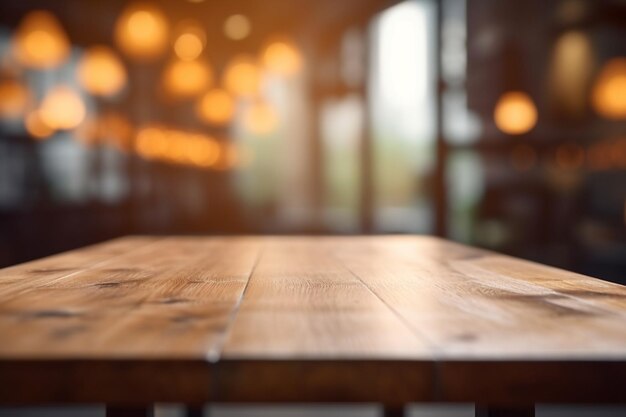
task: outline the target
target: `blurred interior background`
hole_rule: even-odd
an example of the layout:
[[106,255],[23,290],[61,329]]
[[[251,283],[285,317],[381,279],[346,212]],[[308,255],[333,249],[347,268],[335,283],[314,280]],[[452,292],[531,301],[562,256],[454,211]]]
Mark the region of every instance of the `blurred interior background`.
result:
[[25,0],[0,2],[0,267],[128,234],[191,234],[286,233],[328,234],[413,233],[433,234],[625,284],[626,272],[626,2],[622,0],[499,1],[495,0],[170,0],[135,2],[119,0]]

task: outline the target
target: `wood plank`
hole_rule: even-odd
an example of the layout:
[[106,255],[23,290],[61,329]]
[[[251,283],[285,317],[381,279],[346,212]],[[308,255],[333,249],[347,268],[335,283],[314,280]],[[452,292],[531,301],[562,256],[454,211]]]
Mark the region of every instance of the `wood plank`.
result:
[[227,323],[229,315],[240,297],[255,260],[258,247],[245,241],[223,241],[192,238],[170,238],[142,250],[119,256],[113,266],[107,264],[77,273],[66,279],[53,281],[20,297],[3,301],[0,305],[0,332],[11,337],[11,344],[0,344],[0,356],[29,358],[54,357],[75,357],[79,358],[109,356],[168,357],[177,356],[203,358],[210,354]]
[[[545,285],[560,278],[589,283],[596,281],[590,278],[473,249],[432,238],[420,237],[416,238],[380,238],[367,241],[359,240],[336,246],[336,256],[382,299],[436,347],[440,358],[466,359],[470,357],[499,359],[594,358],[626,358],[626,328],[623,314],[601,300],[592,303],[573,294],[560,293]],[[611,294],[619,297],[619,291]]]
[[[428,362],[432,356],[430,348],[415,334],[374,294],[336,260],[318,238],[267,238],[261,257],[250,280],[241,306],[231,328],[219,362],[219,401],[294,401],[299,398],[321,401],[339,401],[376,400],[385,397],[398,401],[432,396],[432,368]],[[398,381],[385,385],[380,381]]]
[[[427,237],[402,237],[352,241],[336,244],[335,251],[337,257],[417,331],[424,335],[437,349],[438,388],[441,401],[483,401],[488,404],[525,405],[537,401],[608,402],[623,401],[623,394],[614,387],[626,384],[626,322],[622,305],[614,300],[621,300],[625,288],[580,275]],[[600,296],[587,293],[591,289],[600,292]],[[592,384],[592,389],[582,388]]]
[[154,242],[159,238],[143,236],[132,236],[124,238],[114,239],[106,242],[28,262],[5,268],[0,270],[0,301],[9,299],[26,290],[30,290],[54,281],[70,277],[83,270],[112,261],[119,255],[140,249]]
[[[188,397],[177,399],[197,403],[208,400],[211,391],[210,360],[223,341],[223,335],[234,309],[238,303],[258,253],[258,244],[248,239],[209,239],[180,237],[164,239],[146,249],[118,256],[114,263],[93,267],[61,280],[53,280],[14,299],[3,300],[0,304],[0,333],[12,342],[0,344],[0,357],[5,373],[0,373],[0,385],[7,381],[3,377],[17,373],[22,363],[29,364],[34,360],[54,364],[64,361],[79,361],[79,373],[102,372],[102,362],[123,363],[133,366],[118,370],[124,374],[138,362],[137,370],[141,375],[124,375],[124,380],[145,379],[146,387],[142,387],[143,392],[161,391],[161,363],[180,363],[183,370],[186,363],[193,364],[199,370],[190,374],[195,380],[189,383],[197,384]],[[118,401],[134,399],[135,391],[117,389]],[[67,376],[59,374],[56,381],[46,374],[49,384],[65,380]],[[27,388],[12,384],[10,391],[15,394]],[[31,383],[38,377],[36,373],[24,383]],[[199,390],[203,392],[202,399],[197,396]]]

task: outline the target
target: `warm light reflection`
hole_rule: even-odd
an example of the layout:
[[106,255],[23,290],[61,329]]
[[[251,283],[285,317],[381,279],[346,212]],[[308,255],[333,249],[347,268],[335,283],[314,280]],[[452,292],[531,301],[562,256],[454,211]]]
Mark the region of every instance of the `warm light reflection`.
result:
[[22,117],[24,113],[29,100],[29,91],[23,84],[16,80],[7,79],[7,80],[0,81],[0,118],[5,119],[14,119]]
[[246,112],[244,122],[246,129],[251,133],[258,135],[266,135],[272,133],[277,128],[278,122],[278,117],[273,107],[267,103],[259,101],[253,104]]
[[119,92],[125,85],[127,77],[125,67],[112,49],[103,45],[100,45],[89,48],[83,55],[77,69],[78,78],[82,86],[89,92],[98,96],[110,96]]
[[589,81],[594,65],[594,56],[592,42],[586,33],[579,31],[568,31],[561,35],[557,40],[555,44],[550,67],[550,77],[549,86],[551,98],[556,106],[558,111],[562,111],[572,116],[583,116],[586,109]]
[[287,40],[270,43],[265,49],[262,55],[262,60],[265,67],[268,71],[278,74],[287,76],[296,74],[302,69],[302,57],[297,47]]
[[558,167],[564,169],[576,169],[581,168],[585,160],[585,152],[583,148],[579,145],[575,144],[566,144],[559,146],[556,150],[555,157],[555,161]]
[[41,118],[44,123],[52,128],[57,130],[72,129],[78,126],[84,120],[86,113],[86,108],[81,98],[76,91],[67,86],[58,86],[53,89],[45,96],[41,106],[40,113]]
[[608,119],[626,119],[626,58],[615,58],[610,60],[605,64],[598,77],[593,88],[592,97],[592,104],[596,112],[601,116]]
[[47,125],[42,119],[39,111],[33,111],[27,115],[24,121],[24,125],[28,133],[33,137],[41,140],[49,138],[54,132],[54,129]]
[[177,57],[182,60],[194,60],[198,58],[204,49],[206,41],[206,36],[204,31],[196,22],[186,21],[181,24],[181,28],[174,42],[174,51]]
[[223,125],[232,120],[235,110],[235,102],[228,92],[221,89],[213,89],[208,92],[201,98],[197,104],[196,109],[198,116],[207,123],[217,125]]
[[611,156],[613,163],[616,168],[622,169],[626,169],[626,138],[623,137],[618,139],[614,140],[611,146]]
[[153,59],[159,56],[165,51],[168,41],[169,26],[166,18],[162,11],[155,6],[149,3],[133,3],[126,7],[119,17],[115,27],[115,40],[122,51],[134,58],[141,60],[148,60]]
[[15,53],[18,60],[22,65],[33,68],[40,69],[50,69],[58,66],[68,57],[70,50],[70,45],[67,37],[61,25],[53,14],[47,11],[38,10],[29,13],[23,18],[18,27],[15,35],[14,42]]
[[256,94],[260,88],[261,76],[259,69],[255,62],[251,57],[245,56],[239,56],[233,59],[226,69],[224,77],[224,86],[233,94],[239,96],[248,96]]
[[211,137],[204,135],[191,133],[170,129],[166,129],[156,126],[150,126],[142,129],[138,132],[135,142],[135,150],[143,158],[178,164],[194,166],[204,168],[212,167],[218,160],[220,156],[220,148],[217,142]]
[[529,131],[536,125],[538,116],[536,108],[531,98],[525,93],[517,91],[504,93],[497,102],[494,112],[494,120],[497,126],[502,132],[513,135],[525,134]]
[[609,144],[605,141],[593,144],[588,151],[588,156],[587,160],[590,168],[596,170],[604,170],[612,168],[612,159],[611,148]]
[[240,40],[244,39],[249,36],[251,29],[251,25],[250,20],[245,16],[240,14],[236,14],[228,17],[225,21],[223,27],[224,34],[229,38],[233,40]]
[[175,60],[170,62],[164,70],[163,79],[163,85],[167,93],[174,97],[185,98],[191,97],[199,94],[208,88],[213,81],[213,74],[209,65],[203,61],[195,60],[191,61]]

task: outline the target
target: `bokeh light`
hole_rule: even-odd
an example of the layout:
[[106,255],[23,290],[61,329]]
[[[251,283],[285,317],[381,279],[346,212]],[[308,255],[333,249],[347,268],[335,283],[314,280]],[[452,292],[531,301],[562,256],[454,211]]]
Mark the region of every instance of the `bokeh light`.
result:
[[83,87],[89,92],[97,96],[111,96],[119,92],[126,85],[127,76],[125,68],[116,53],[109,47],[102,45],[90,47],[83,55],[77,69],[78,79]]
[[212,138],[201,134],[191,133],[173,129],[167,129],[156,126],[148,126],[141,129],[138,133],[135,142],[135,150],[142,158],[153,160],[158,160],[163,162],[207,168],[213,166],[218,160],[220,156],[220,151],[218,143]]
[[235,110],[235,102],[229,93],[222,89],[212,89],[203,96],[201,98],[198,102],[196,108],[197,114],[201,120],[214,125],[224,125],[232,120]]
[[135,142],[135,151],[142,157],[148,159],[155,159],[165,157],[167,150],[167,144],[164,131],[161,128],[154,126],[146,127],[139,130]]
[[260,136],[272,133],[278,127],[278,117],[276,112],[270,104],[262,101],[257,101],[246,112],[244,120],[244,125],[249,132]]
[[11,79],[6,79],[1,81],[0,82],[0,118],[5,119],[16,119],[22,117],[28,104],[30,94],[27,88],[19,81]]
[[592,104],[596,112],[601,116],[608,119],[626,119],[626,58],[615,58],[608,61],[602,69],[595,83],[592,93]]
[[236,57],[230,62],[225,71],[223,83],[226,88],[233,94],[237,96],[248,96],[256,94],[260,90],[261,76],[260,71],[254,59],[248,56],[242,55]]
[[536,107],[529,95],[525,93],[517,91],[512,91],[502,95],[495,106],[494,115],[494,120],[498,128],[503,132],[507,134],[516,135],[527,133],[536,125],[538,116]]
[[119,17],[115,27],[115,39],[120,49],[129,56],[139,60],[151,60],[161,55],[165,50],[168,43],[169,29],[169,25],[165,15],[161,10],[152,4],[148,3],[132,3],[124,9],[122,13]]
[[286,40],[281,40],[270,43],[264,50],[262,56],[262,61],[265,68],[269,71],[278,74],[287,76],[296,74],[302,69],[302,57],[300,52],[294,44]]
[[240,40],[244,39],[250,35],[251,29],[251,23],[248,17],[240,14],[235,14],[228,17],[225,21],[223,26],[223,30],[226,37],[233,40]]
[[580,145],[573,143],[570,143],[559,146],[556,150],[555,155],[555,161],[557,166],[562,169],[571,169],[569,170],[577,169],[581,167],[585,161],[585,151]]
[[163,86],[165,90],[170,96],[178,98],[187,98],[195,96],[203,92],[210,86],[213,81],[213,74],[210,66],[206,62],[198,60],[189,61],[177,60],[172,60],[166,67],[163,74]]
[[206,35],[203,29],[196,22],[186,20],[181,23],[173,47],[177,57],[182,60],[194,60],[198,58],[202,52],[206,44]]
[[24,124],[27,132],[34,138],[40,140],[47,139],[54,133],[54,129],[49,126],[42,120],[41,115],[39,111],[32,111],[25,117]]
[[69,41],[61,25],[54,15],[47,11],[37,10],[29,13],[23,18],[19,25],[15,34],[14,43],[14,49],[16,57],[21,64],[27,67],[38,69],[49,69],[57,67],[66,60],[69,55],[70,49]]
[[86,108],[84,102],[76,91],[67,86],[62,85],[54,88],[45,96],[41,105],[40,114],[42,121],[47,125],[53,129],[60,130],[72,129],[78,126],[84,119],[86,115]]

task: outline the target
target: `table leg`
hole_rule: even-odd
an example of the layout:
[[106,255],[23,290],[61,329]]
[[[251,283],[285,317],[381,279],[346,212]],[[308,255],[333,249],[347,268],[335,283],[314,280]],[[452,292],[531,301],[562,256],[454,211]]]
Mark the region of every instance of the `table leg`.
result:
[[204,408],[200,406],[194,407],[190,406],[186,406],[186,417],[203,417],[205,416],[204,412]]
[[475,415],[477,417],[535,417],[535,410],[534,406],[518,407],[503,407],[499,406],[495,407],[481,405],[477,405]]
[[126,407],[110,406],[106,406],[106,417],[154,417],[154,406],[138,407]]
[[383,417],[404,417],[404,407],[402,406],[384,406],[383,409],[383,414],[382,412]]

